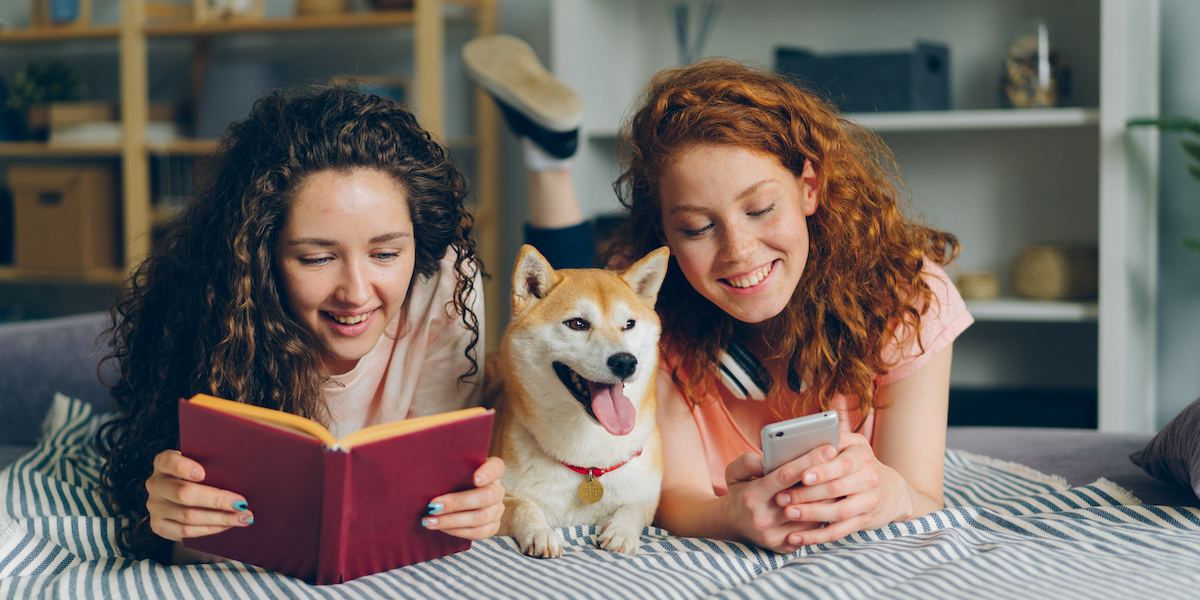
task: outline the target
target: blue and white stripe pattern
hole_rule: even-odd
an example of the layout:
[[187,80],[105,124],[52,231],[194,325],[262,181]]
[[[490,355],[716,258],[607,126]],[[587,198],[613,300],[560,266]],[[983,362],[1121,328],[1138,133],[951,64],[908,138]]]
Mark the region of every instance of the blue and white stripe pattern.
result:
[[647,528],[639,554],[631,558],[597,550],[595,527],[565,528],[564,557],[552,561],[522,556],[511,538],[499,537],[477,543],[467,552],[333,586],[317,587],[240,563],[171,567],[123,558],[114,546],[116,522],[96,491],[100,459],[90,441],[97,422],[86,404],[59,397],[48,420],[45,441],[0,475],[0,598],[342,598],[358,600],[373,598],[830,598],[1164,598],[1200,596],[1200,509],[1138,506],[1136,500],[1107,482],[1071,489],[1061,480],[1022,467],[949,450],[946,456],[946,508],[924,517],[783,555],[740,544],[674,536],[657,528]]

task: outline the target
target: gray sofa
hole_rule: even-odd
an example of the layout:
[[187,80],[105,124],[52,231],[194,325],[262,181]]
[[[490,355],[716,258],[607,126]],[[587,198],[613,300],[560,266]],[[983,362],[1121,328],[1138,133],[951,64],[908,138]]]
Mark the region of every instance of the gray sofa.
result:
[[[115,372],[110,368],[98,373],[98,362],[108,351],[107,344],[98,341],[106,320],[102,313],[0,325],[0,469],[34,446],[40,435],[42,422],[56,391],[90,402],[98,414],[110,409],[109,390],[99,379],[113,380]],[[1143,448],[1151,435],[1104,434],[1088,430],[1030,428],[950,427],[947,443],[949,447],[1023,464],[1045,473],[1061,475],[1074,485],[1085,485],[1102,476],[1127,489],[1148,504],[1200,506],[1200,501],[1189,489],[1153,479],[1128,459],[1129,453]]]
[[55,391],[90,402],[98,415],[111,407],[109,389],[101,381],[101,375],[110,382],[116,377],[111,365],[102,372],[98,370],[100,360],[108,351],[107,345],[97,341],[104,328],[105,316],[102,312],[75,316],[4,324],[0,326],[0,467],[5,466],[33,447],[40,437],[42,423],[51,405]]

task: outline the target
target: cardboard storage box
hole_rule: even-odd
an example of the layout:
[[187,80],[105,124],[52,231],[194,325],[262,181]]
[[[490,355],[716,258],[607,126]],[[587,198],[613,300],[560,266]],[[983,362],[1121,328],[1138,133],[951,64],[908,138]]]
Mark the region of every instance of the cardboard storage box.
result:
[[21,165],[9,167],[8,183],[13,193],[14,221],[14,265],[21,269],[67,272],[84,272],[91,269],[117,267],[116,188],[113,170],[105,167],[78,165],[44,166]]

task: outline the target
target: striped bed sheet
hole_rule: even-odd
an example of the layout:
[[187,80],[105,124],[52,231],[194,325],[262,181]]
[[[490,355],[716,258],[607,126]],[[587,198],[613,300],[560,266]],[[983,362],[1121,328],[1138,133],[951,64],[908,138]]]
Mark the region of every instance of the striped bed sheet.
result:
[[0,598],[348,598],[737,598],[997,598],[1196,597],[1200,589],[1200,509],[1140,505],[1135,498],[1103,479],[1082,488],[1018,465],[947,449],[944,509],[918,519],[848,536],[834,543],[806,546],[791,554],[778,554],[738,543],[675,536],[658,528],[646,528],[636,557],[619,556],[596,549],[596,527],[564,528],[564,557],[551,561],[522,556],[512,538],[498,537],[476,543],[466,552],[336,585],[319,587],[238,562],[209,565],[171,566],[123,558],[113,543],[117,520],[103,504],[96,488],[101,458],[90,441],[98,421],[87,404],[59,396],[48,418],[42,443],[0,474]]

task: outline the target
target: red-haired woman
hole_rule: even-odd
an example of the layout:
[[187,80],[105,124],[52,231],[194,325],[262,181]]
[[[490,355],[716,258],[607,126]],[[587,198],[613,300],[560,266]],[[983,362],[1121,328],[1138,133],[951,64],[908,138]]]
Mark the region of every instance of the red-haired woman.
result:
[[[615,186],[630,218],[612,251],[618,261],[668,244],[673,257],[656,306],[663,322],[662,361],[658,375],[658,421],[664,441],[664,481],[656,523],[675,534],[743,541],[782,552],[921,516],[942,507],[944,454],[952,342],[973,320],[943,269],[959,250],[955,236],[916,223],[900,213],[893,155],[877,137],[839,117],[830,105],[776,75],[722,59],[660,72],[648,85],[639,108],[620,138],[624,170]],[[522,104],[520,91],[481,67],[472,74],[503,103],[513,129],[528,138],[532,226],[526,236],[551,259],[578,236],[580,217],[570,179],[569,152],[554,153],[560,161],[545,160],[542,151],[562,150],[561,139],[577,121],[549,130],[538,100],[565,111],[576,101],[557,104],[541,96]],[[758,431],[768,423],[834,409],[840,416],[839,449],[826,445],[764,475]],[[762,367],[750,375],[762,392],[762,402],[720,377],[718,363],[721,350],[732,348]],[[479,42],[480,56],[499,57],[510,40]],[[533,72],[540,68],[527,49],[522,55]]]
[[[829,105],[777,76],[727,61],[711,61],[657,74],[621,140],[626,168],[616,185],[631,216],[624,249],[633,256],[666,243],[674,257],[657,304],[664,330],[658,399],[666,465],[657,523],[676,534],[746,541],[780,551],[835,540],[854,532],[915,518],[943,507],[943,462],[952,342],[973,320],[943,269],[959,249],[955,237],[908,220],[899,210],[892,155],[876,137],[839,117]],[[828,410],[840,412],[840,451],[827,445],[763,476],[758,431],[767,423]],[[766,401],[743,400],[717,377],[717,352],[733,343],[742,345],[765,366]]]

